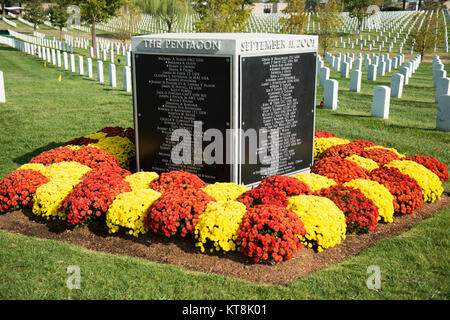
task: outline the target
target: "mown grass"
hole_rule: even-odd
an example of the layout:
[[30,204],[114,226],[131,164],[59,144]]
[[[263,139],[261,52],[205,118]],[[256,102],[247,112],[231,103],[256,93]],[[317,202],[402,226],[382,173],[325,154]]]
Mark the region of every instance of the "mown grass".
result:
[[[381,241],[358,255],[308,275],[286,286],[261,285],[221,276],[188,271],[182,268],[154,263],[143,259],[103,254],[55,241],[32,238],[0,231],[0,298],[7,299],[400,299],[449,299],[449,209],[440,211],[402,235]],[[132,126],[132,96],[119,89],[113,89],[106,85],[49,65],[45,69],[41,60],[0,45],[0,70],[4,71],[7,103],[1,105],[0,122],[0,174],[1,178],[42,151],[53,148],[72,138],[92,132],[106,126]],[[390,120],[371,118],[371,91],[376,83],[364,81],[360,94],[348,92],[348,80],[341,80],[335,72],[331,76],[339,80],[339,109],[335,111],[317,109],[316,130],[328,130],[346,139],[367,139],[386,146],[393,147],[406,154],[422,154],[436,157],[445,164],[450,165],[450,134],[434,130],[437,107],[434,103],[434,90],[431,84],[431,65],[423,63],[411,79],[402,99],[392,99]],[[66,286],[68,265],[80,265],[82,278],[82,290],[69,290]],[[382,273],[381,291],[370,290],[366,287],[367,269],[371,265],[379,265]],[[389,75],[378,79],[377,83],[385,84],[389,82]],[[320,87],[317,93],[318,103],[324,92]],[[63,82],[56,80],[61,73]]]

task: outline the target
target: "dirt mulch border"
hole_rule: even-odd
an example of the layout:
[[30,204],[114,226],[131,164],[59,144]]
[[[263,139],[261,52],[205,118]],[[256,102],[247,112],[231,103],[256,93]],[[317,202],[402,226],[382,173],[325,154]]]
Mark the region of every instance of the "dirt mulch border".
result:
[[68,228],[63,221],[43,221],[28,209],[11,212],[0,216],[0,228],[15,233],[42,238],[55,240],[77,245],[90,249],[107,253],[139,257],[156,262],[174,265],[201,272],[219,274],[247,281],[270,284],[287,284],[309,273],[339,262],[345,258],[357,254],[382,239],[398,235],[409,229],[414,225],[439,210],[450,207],[450,192],[448,191],[442,195],[442,199],[432,204],[426,204],[419,210],[412,215],[396,216],[392,224],[379,224],[376,231],[360,235],[349,234],[343,243],[319,253],[307,248],[303,248],[297,252],[292,260],[273,264],[256,264],[239,252],[224,253],[200,253],[199,249],[194,246],[194,239],[185,239],[181,238],[169,239],[149,233],[142,235],[138,238],[122,233],[109,236],[105,222],[96,222],[85,228]]

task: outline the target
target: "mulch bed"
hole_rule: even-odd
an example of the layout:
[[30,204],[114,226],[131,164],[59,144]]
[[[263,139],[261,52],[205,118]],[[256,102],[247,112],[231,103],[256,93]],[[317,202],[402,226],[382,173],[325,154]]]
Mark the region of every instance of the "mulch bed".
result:
[[319,253],[307,248],[303,248],[297,252],[292,260],[274,264],[257,264],[238,252],[224,253],[200,253],[199,249],[194,246],[194,239],[185,239],[181,238],[169,239],[149,233],[142,235],[138,238],[124,234],[109,235],[104,222],[95,223],[85,228],[68,228],[63,221],[43,221],[37,217],[28,209],[8,213],[0,216],[0,228],[15,233],[60,241],[81,246],[90,249],[103,252],[144,258],[152,261],[174,265],[197,271],[219,274],[248,281],[272,284],[287,284],[309,273],[339,262],[345,258],[357,254],[381,239],[397,235],[409,229],[415,224],[439,210],[450,207],[450,191],[442,194],[442,199],[432,204],[425,204],[422,208],[412,215],[394,217],[394,223],[388,224],[379,224],[376,231],[361,235],[350,234],[342,243]]

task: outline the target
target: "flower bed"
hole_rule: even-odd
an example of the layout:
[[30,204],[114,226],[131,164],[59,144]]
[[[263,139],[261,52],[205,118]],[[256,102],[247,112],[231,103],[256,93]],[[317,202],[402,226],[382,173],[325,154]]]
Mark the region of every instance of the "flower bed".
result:
[[348,232],[361,233],[374,231],[380,218],[384,222],[393,222],[395,214],[412,214],[426,202],[437,201],[443,192],[442,182],[448,180],[447,166],[434,158],[423,156],[405,156],[393,148],[384,147],[365,140],[345,140],[325,131],[316,131],[314,155],[317,160],[309,173],[296,174],[291,177],[278,175],[266,178],[255,188],[248,190],[245,186],[232,183],[216,183],[208,185],[196,175],[180,170],[158,174],[154,172],[137,172],[133,174],[128,170],[134,162],[134,128],[108,127],[94,133],[68,141],[65,146],[42,152],[0,181],[0,213],[31,206],[33,212],[42,218],[65,220],[68,226],[85,225],[95,220],[103,222],[111,234],[122,229],[135,236],[150,232],[168,237],[177,236],[191,238],[200,251],[238,251],[257,262],[289,260],[303,245],[321,251],[340,243]]

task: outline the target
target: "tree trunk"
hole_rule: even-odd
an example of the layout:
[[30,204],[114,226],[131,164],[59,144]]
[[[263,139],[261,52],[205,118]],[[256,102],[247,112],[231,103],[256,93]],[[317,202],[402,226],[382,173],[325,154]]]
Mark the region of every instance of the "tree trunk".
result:
[[60,28],[60,42],[62,38],[62,31],[63,27],[61,25]]
[[407,10],[406,9],[406,0],[403,0],[403,11]]
[[96,53],[97,46],[96,41],[96,32],[95,28],[96,24],[96,18],[94,17],[92,18],[91,33],[91,37],[93,49],[94,53]]

